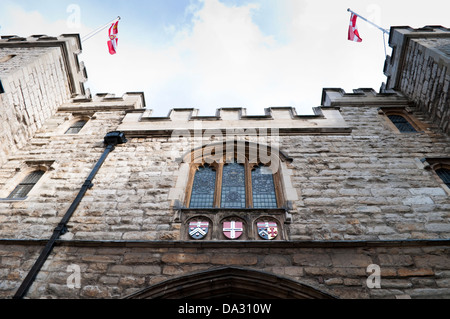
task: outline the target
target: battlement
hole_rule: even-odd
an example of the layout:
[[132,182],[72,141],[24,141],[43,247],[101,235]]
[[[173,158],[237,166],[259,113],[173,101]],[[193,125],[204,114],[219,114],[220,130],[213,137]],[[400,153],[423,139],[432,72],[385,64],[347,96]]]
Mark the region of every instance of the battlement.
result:
[[[414,29],[408,26],[399,26],[391,28],[389,43],[393,50],[392,55],[387,57],[384,68],[384,72],[387,77],[386,89],[401,89],[401,77],[407,75],[404,73],[408,57],[411,53],[411,50],[419,49],[427,58],[430,57],[437,62],[448,67],[450,64],[450,29],[440,26],[427,26],[418,29]],[[413,56],[418,54],[413,52]]]
[[400,92],[412,102],[446,133],[450,133],[450,111],[448,107],[450,103],[450,95],[448,94],[450,86],[450,29],[440,26],[427,26],[423,28],[415,29],[409,27],[401,26],[391,28],[389,43],[393,50],[392,55],[386,58],[384,69],[384,73],[387,77],[386,84],[382,85],[381,92],[388,92],[394,90]]
[[161,120],[176,121],[212,120],[210,121],[225,120],[246,120],[253,119],[266,120],[289,119],[301,119],[324,118],[323,111],[319,108],[313,108],[314,115],[298,115],[294,107],[274,107],[266,108],[264,115],[247,115],[247,111],[246,108],[238,107],[234,107],[220,108],[216,110],[215,115],[200,115],[199,110],[194,108],[175,108],[170,110],[168,116],[164,117],[152,117],[153,110],[147,110],[141,118],[141,121],[157,121]]
[[42,35],[33,35],[26,38],[13,35],[0,36],[0,59],[7,57],[13,57],[2,64],[0,68],[0,79],[5,92],[11,89],[8,84],[12,81],[7,77],[13,77],[15,73],[29,66],[31,67],[36,64],[38,59],[42,58],[43,54],[52,52],[52,49],[60,49],[56,54],[60,54],[66,75],[71,97],[82,96],[90,96],[89,92],[85,90],[84,84],[87,80],[87,73],[84,63],[78,60],[78,56],[81,52],[81,42],[79,34],[64,34],[57,37]]
[[116,97],[115,94],[105,93],[99,93],[92,97],[87,98],[81,97],[72,99],[70,102],[62,104],[57,110],[61,112],[74,112],[97,111],[102,109],[113,110],[122,110],[122,111],[145,108],[145,100],[143,92],[127,92],[120,97]]
[[56,37],[50,37],[43,35],[35,35],[25,38],[14,36],[1,36],[0,42],[0,165],[4,163],[10,154],[24,146],[27,142],[57,110],[63,104],[69,102],[72,98],[89,97],[90,93],[84,87],[87,76],[84,64],[79,62],[78,56],[81,52],[81,42],[78,34],[66,34]]
[[338,108],[314,108],[314,115],[298,115],[294,107],[271,107],[265,109],[265,114],[261,115],[247,115],[246,108],[220,108],[216,110],[215,115],[200,115],[199,110],[194,108],[172,109],[166,117],[156,117],[152,116],[153,110],[149,109],[128,111],[119,130],[124,132],[129,136],[168,135],[175,131],[182,131],[213,130],[224,131],[228,129],[241,130],[261,130],[276,130],[281,134],[301,133],[314,134],[319,134],[323,133],[332,134],[349,134],[351,130],[341,115]]
[[322,101],[321,103],[323,107],[355,106],[359,106],[363,105],[368,106],[403,106],[408,105],[408,99],[398,92],[392,90],[380,93],[378,93],[371,88],[361,88],[353,90],[353,93],[346,93],[342,88],[324,88],[322,94]]

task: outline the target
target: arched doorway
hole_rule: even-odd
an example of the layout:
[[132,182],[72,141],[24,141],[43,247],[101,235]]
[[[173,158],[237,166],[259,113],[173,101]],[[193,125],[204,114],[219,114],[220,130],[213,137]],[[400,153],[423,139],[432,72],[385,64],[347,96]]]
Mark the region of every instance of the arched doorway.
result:
[[331,295],[295,281],[264,272],[240,268],[227,267],[204,271],[168,280],[144,289],[126,297],[128,299],[221,299],[225,298],[234,299],[335,299]]

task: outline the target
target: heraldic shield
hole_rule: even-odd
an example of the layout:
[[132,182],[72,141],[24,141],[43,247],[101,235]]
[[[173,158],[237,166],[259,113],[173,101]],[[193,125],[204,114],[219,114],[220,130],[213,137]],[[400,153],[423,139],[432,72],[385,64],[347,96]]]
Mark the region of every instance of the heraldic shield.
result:
[[189,227],[189,236],[193,239],[199,240],[205,238],[209,230],[209,222],[207,221],[193,221],[195,222],[190,222]]
[[272,240],[276,238],[278,234],[278,228],[276,223],[274,222],[258,222],[257,225],[258,233],[260,237],[266,240]]
[[233,239],[231,240],[238,239],[242,234],[244,229],[243,228],[243,224],[242,222],[234,221],[223,222],[223,234],[229,239]]

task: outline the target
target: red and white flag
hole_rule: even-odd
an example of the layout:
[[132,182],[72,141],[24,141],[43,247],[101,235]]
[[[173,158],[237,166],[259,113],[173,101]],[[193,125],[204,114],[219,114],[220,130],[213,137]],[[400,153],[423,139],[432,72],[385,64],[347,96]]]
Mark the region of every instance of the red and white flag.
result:
[[360,36],[356,25],[357,15],[356,15],[352,13],[351,15],[348,33],[348,40],[355,42],[362,42],[362,38]]
[[109,29],[109,39],[108,44],[109,52],[112,56],[113,55],[117,53],[118,37],[117,38],[118,32],[118,22],[120,21],[117,21],[113,23]]

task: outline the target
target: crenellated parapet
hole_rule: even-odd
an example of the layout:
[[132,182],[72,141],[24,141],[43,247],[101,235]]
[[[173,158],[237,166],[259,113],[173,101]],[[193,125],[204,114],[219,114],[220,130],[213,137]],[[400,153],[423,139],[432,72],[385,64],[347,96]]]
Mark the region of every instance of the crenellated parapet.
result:
[[[79,34],[64,34],[57,37],[42,35],[33,35],[29,37],[21,37],[14,35],[9,35],[1,36],[0,41],[0,59],[7,59],[7,61],[0,66],[0,79],[5,92],[15,87],[9,82],[14,81],[8,78],[17,76],[16,72],[22,72],[23,68],[32,68],[43,55],[45,53],[53,55],[60,55],[62,65],[63,63],[67,84],[71,97],[84,96],[89,96],[89,92],[85,90],[84,84],[87,80],[87,75],[84,63],[78,60],[78,56],[82,49]],[[9,60],[8,57],[14,57]]]
[[393,50],[392,55],[387,57],[384,68],[384,72],[387,77],[386,83],[382,85],[381,92],[399,91],[425,114],[437,126],[446,133],[450,133],[450,97],[449,93],[450,83],[450,29],[440,26],[427,26],[417,29],[404,26],[391,28],[389,43]]
[[355,89],[352,93],[348,93],[344,90],[340,88],[324,88],[322,92],[322,101],[321,103],[323,107],[359,106],[375,106],[379,107],[384,106],[393,106],[397,107],[402,106],[408,106],[409,102],[405,96],[398,92],[394,91],[378,93],[372,88],[363,88]]
[[133,110],[128,111],[122,123],[118,129],[124,132],[129,136],[171,135],[175,131],[187,131],[192,132],[210,130],[214,130],[224,132],[227,130],[276,130],[280,135],[299,134],[348,134],[352,131],[341,115],[338,108],[313,108],[314,115],[298,115],[294,107],[271,107],[265,109],[265,113],[260,115],[247,115],[246,108],[223,108],[217,109],[214,115],[201,115],[198,109],[192,108],[172,109],[166,117],[152,116],[153,110],[149,109]]
[[57,111],[60,106],[74,98],[89,98],[90,94],[84,87],[84,83],[87,79],[84,64],[78,60],[78,56],[81,52],[81,42],[78,34],[66,34],[56,37],[50,37],[43,35],[35,35],[26,38],[15,36],[1,36],[0,41],[0,165],[4,163],[10,155],[24,146],[27,142]]
[[59,112],[76,112],[78,113],[83,112],[107,110],[116,111],[124,111],[145,108],[145,98],[143,92],[128,92],[119,97],[114,94],[108,93],[99,93],[92,97],[86,98],[73,98],[70,102],[62,104],[58,109]]

